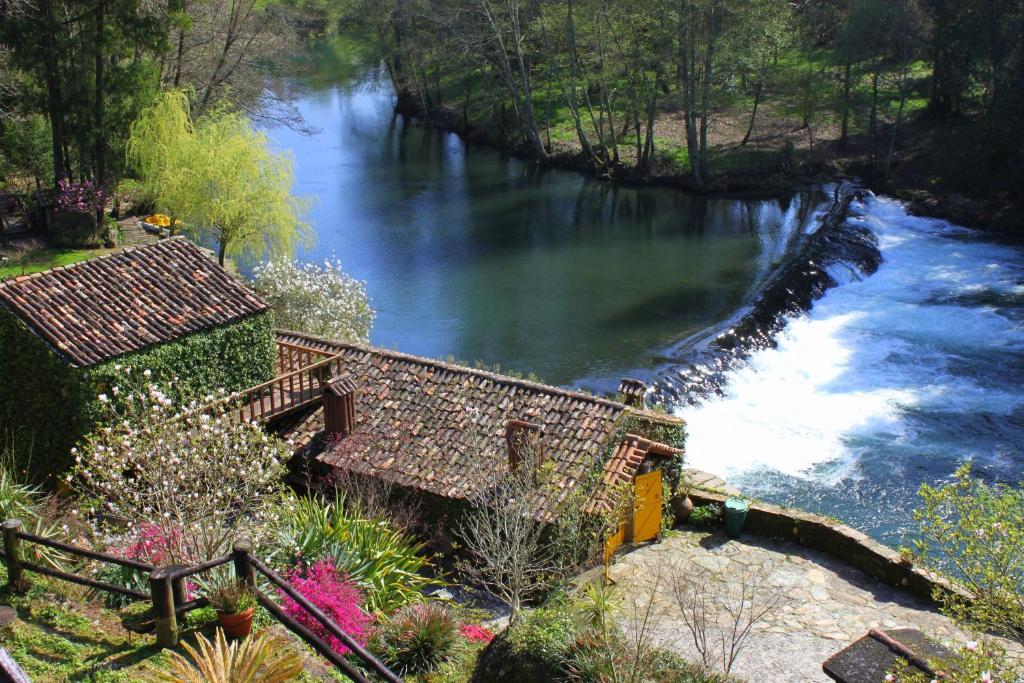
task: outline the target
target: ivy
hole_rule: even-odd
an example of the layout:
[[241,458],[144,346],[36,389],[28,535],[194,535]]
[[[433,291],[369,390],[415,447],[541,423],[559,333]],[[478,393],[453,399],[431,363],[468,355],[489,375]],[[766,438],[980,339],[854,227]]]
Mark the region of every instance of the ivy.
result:
[[17,444],[17,469],[30,480],[49,484],[70,465],[69,450],[96,425],[101,412],[98,397],[123,378],[125,367],[151,371],[152,380],[173,386],[179,398],[200,396],[221,389],[235,391],[259,384],[273,377],[276,354],[273,314],[269,312],[248,317],[233,324],[191,334],[180,339],[136,352],[84,369],[74,368],[61,359],[18,318],[6,310],[0,310],[0,430]]

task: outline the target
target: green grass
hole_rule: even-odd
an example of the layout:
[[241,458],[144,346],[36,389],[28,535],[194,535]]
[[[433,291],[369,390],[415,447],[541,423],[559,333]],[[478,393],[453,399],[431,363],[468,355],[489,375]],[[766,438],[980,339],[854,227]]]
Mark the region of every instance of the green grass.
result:
[[90,250],[53,248],[47,248],[30,251],[22,255],[10,257],[7,261],[0,262],[0,279],[34,273],[69,264],[89,259],[109,252],[109,250],[99,249]]
[[[71,584],[30,574],[32,585],[25,594],[13,594],[5,588],[0,593],[0,602],[12,605],[18,612],[18,621],[0,631],[0,644],[35,683],[79,682],[100,683],[125,683],[147,680],[146,666],[163,666],[164,655],[151,636],[131,634],[122,628],[118,612],[103,608],[100,601],[87,599],[84,591]],[[200,610],[186,617],[183,637],[190,642],[197,632],[212,638],[215,618],[210,610]],[[261,609],[254,624],[257,629],[266,627],[273,619]],[[326,674],[328,680],[345,680],[333,670]],[[0,585],[6,585],[6,569],[0,565]],[[303,674],[299,682],[325,679]],[[295,649],[305,649],[296,641]]]

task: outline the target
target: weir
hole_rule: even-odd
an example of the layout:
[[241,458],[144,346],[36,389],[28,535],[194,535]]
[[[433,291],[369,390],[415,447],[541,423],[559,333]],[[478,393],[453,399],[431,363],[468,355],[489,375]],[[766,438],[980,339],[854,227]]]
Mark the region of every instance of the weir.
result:
[[794,251],[773,273],[754,302],[731,319],[714,328],[683,340],[659,360],[662,366],[657,376],[654,393],[657,400],[670,405],[693,404],[721,391],[726,373],[754,351],[772,346],[776,335],[785,324],[786,318],[809,310],[815,301],[839,283],[832,273],[837,265],[848,266],[860,277],[874,274],[883,260],[876,237],[868,228],[849,223],[853,201],[868,194],[856,186],[845,184],[835,187],[832,205],[822,217],[818,229],[806,236]]

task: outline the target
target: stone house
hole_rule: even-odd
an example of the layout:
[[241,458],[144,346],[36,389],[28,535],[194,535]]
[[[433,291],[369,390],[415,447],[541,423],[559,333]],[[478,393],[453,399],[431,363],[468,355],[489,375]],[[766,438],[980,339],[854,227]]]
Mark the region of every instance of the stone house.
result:
[[154,381],[170,382],[179,396],[203,394],[221,388],[232,392],[268,380],[273,374],[276,355],[273,316],[268,305],[189,240],[178,237],[35,274],[0,280],[0,432],[16,439],[22,452],[31,447],[30,477],[41,481],[67,468],[70,448],[96,424],[98,396],[124,380],[126,368],[150,369]]

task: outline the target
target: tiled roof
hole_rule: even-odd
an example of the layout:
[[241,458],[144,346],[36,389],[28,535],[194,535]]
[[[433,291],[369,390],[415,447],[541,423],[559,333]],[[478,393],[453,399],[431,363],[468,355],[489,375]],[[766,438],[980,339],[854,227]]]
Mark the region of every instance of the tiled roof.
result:
[[243,284],[220,267],[201,249],[181,236],[40,273],[0,281],[0,304],[22,319],[29,328],[70,364],[80,367],[91,366],[117,356],[176,339],[197,331],[226,324],[269,308],[266,304]]
[[678,449],[654,442],[633,434],[627,434],[614,454],[604,466],[601,484],[592,502],[587,509],[594,511],[612,509],[608,495],[617,485],[630,482],[634,479],[640,466],[648,455],[667,457],[681,453]]
[[293,333],[279,333],[279,341],[311,347],[329,353],[340,353],[347,376],[358,388],[356,430],[336,443],[323,442],[323,410],[319,408],[285,418],[275,426],[282,435],[293,440],[299,452],[333,468],[388,478],[397,484],[451,498],[466,498],[496,472],[507,470],[506,429],[512,418],[542,426],[540,444],[546,461],[553,464],[553,485],[537,491],[538,518],[548,517],[605,454],[605,447],[627,406],[614,401],[487,372],[367,346],[333,342]]

